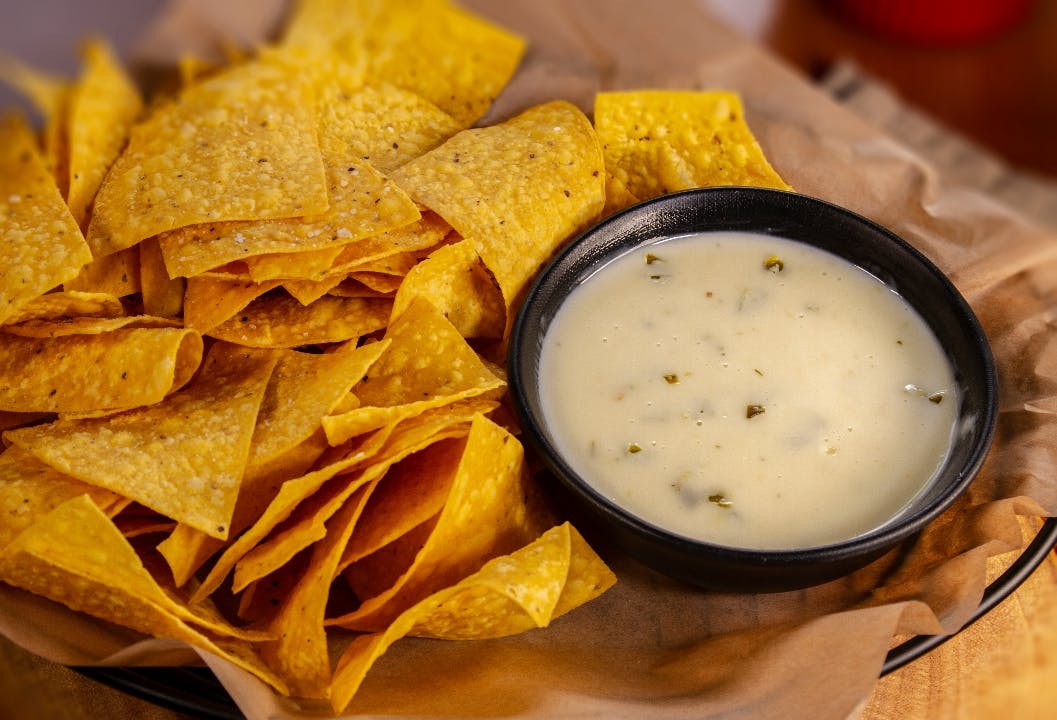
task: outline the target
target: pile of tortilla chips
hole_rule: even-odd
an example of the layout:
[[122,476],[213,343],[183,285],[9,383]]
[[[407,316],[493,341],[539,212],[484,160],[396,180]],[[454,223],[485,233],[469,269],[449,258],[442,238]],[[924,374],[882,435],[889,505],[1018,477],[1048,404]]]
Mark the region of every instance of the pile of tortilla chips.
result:
[[502,356],[510,321],[527,284],[557,248],[605,213],[664,192],[720,182],[784,187],[746,127],[738,96],[724,92],[633,92],[600,94],[593,121],[569,102],[552,101],[490,126],[474,127],[517,68],[525,48],[521,38],[441,0],[304,0],[275,42],[216,67],[190,58],[181,66],[179,87],[144,96],[101,39],[85,43],[80,77],[61,80],[3,59],[0,74],[31,98],[44,120],[39,134],[15,116],[0,123],[0,367],[0,580],[153,636],[177,638],[225,657],[287,695],[346,708],[374,660],[403,635],[459,639],[499,637],[538,627],[601,594],[616,578],[572,527],[552,515],[535,491],[504,400]]

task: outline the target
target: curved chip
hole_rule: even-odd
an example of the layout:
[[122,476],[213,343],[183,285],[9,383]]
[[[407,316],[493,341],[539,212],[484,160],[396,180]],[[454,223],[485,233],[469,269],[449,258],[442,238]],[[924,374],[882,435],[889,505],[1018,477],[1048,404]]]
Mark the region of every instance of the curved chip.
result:
[[[169,327],[153,328],[119,328],[94,334],[66,334],[53,337],[24,337],[0,333],[0,409],[19,412],[91,413],[97,411],[138,407],[157,403],[188,381],[201,362],[203,343],[201,335],[193,330]],[[118,318],[115,322],[127,322],[132,318]]]
[[557,617],[595,598],[614,584],[616,577],[570,524],[565,523],[549,530],[527,545],[505,556],[494,558],[473,574],[450,587],[437,591],[406,610],[381,631],[354,638],[339,660],[330,691],[332,706],[337,713],[344,710],[358,690],[370,668],[395,641],[408,635],[452,639],[481,639],[501,637],[548,625]]

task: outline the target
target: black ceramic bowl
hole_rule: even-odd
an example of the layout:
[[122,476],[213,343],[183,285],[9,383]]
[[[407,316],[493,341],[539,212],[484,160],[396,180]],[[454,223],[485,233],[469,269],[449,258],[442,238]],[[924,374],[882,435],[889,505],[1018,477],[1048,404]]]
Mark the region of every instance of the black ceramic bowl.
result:
[[[584,530],[601,536],[637,560],[675,578],[702,587],[721,590],[766,592],[801,588],[829,581],[862,567],[917,532],[949,506],[971,482],[988,452],[994,431],[998,407],[996,373],[989,345],[974,313],[944,274],[919,252],[885,228],[839,206],[795,193],[755,188],[725,187],[684,191],[642,203],[602,221],[569,244],[543,270],[529,291],[514,323],[509,348],[509,379],[513,400],[530,448],[534,448],[555,480],[554,490],[577,518],[589,525]],[[558,450],[543,413],[539,388],[539,363],[543,339],[554,316],[568,294],[605,263],[635,247],[662,237],[712,230],[765,233],[823,248],[868,271],[900,294],[924,319],[948,354],[960,392],[955,439],[946,461],[926,489],[901,513],[877,529],[843,542],[797,549],[763,550],[717,545],[674,534],[637,517],[602,495],[576,474]]]

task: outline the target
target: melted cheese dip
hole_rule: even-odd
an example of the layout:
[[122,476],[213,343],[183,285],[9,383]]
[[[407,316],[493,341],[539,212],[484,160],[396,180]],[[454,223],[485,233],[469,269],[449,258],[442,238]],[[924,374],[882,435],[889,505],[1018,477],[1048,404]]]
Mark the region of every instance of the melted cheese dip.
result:
[[611,500],[651,523],[689,537],[732,546],[775,549],[807,547],[850,538],[886,523],[924,488],[949,451],[958,400],[951,368],[935,337],[912,308],[878,279],[844,260],[813,247],[770,236],[741,233],[704,233],[661,241],[615,259],[575,290],[550,324],[542,350],[540,382],[544,414],[561,453],[578,474]]

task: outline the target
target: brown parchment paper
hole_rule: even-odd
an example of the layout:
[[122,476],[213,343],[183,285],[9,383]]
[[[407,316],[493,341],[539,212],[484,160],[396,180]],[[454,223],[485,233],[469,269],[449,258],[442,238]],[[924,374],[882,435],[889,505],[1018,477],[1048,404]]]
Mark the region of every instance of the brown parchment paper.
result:
[[[956,632],[978,605],[987,580],[988,559],[1023,547],[1023,519],[1057,514],[1057,331],[1057,236],[981,192],[943,177],[907,147],[842,107],[802,77],[719,23],[695,0],[537,0],[522,2],[471,1],[466,4],[527,37],[530,44],[523,66],[484,122],[498,120],[536,102],[565,97],[590,112],[596,90],[650,87],[729,88],[743,95],[750,124],[775,168],[799,191],[844,205],[885,225],[919,248],[948,273],[976,310],[991,341],[999,367],[1002,403],[996,442],[980,475],[965,496],[917,539],[847,578],[804,591],[767,595],[718,594],[691,590],[641,567],[598,541],[598,548],[620,577],[617,587],[544,629],[504,640],[459,643],[408,639],[397,643],[375,666],[347,713],[366,717],[841,718],[852,716],[869,695],[890,646],[909,634]],[[262,684],[222,660],[169,641],[152,640],[69,612],[62,607],[0,584],[0,633],[37,654],[62,663],[111,665],[207,663],[249,718],[318,717],[270,693]],[[249,42],[272,29],[283,8],[281,0],[175,0],[143,41],[141,56],[150,63],[169,61],[185,47],[204,55],[230,39]]]

